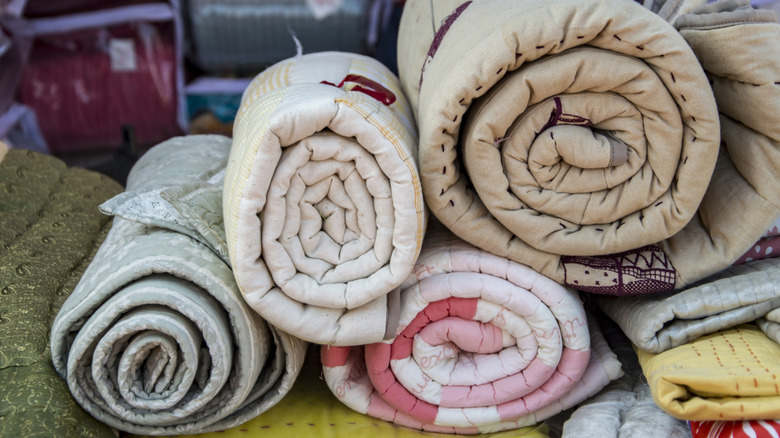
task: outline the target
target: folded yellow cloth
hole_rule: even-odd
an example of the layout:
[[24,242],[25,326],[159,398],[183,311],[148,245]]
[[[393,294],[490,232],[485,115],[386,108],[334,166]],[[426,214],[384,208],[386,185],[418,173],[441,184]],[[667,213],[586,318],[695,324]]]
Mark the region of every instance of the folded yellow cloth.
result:
[[704,336],[691,343],[685,344],[659,354],[654,354],[637,350],[641,366],[650,386],[654,400],[663,409],[673,416],[687,420],[754,420],[780,417],[780,345],[772,340],[755,325],[750,324]]

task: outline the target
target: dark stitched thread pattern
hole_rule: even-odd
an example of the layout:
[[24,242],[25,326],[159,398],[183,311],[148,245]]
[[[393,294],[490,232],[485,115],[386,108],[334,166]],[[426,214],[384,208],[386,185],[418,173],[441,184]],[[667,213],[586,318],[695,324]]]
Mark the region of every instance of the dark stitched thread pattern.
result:
[[428,64],[433,58],[447,33],[452,25],[468,7],[473,2],[467,1],[459,6],[455,11],[446,18],[439,29],[436,33],[430,47],[426,58],[421,69],[421,73],[418,85],[421,87],[425,70]]

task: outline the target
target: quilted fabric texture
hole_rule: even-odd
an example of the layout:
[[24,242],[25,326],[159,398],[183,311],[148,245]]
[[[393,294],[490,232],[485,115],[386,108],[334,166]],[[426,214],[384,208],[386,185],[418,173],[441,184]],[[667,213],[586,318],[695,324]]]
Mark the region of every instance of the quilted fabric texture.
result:
[[170,139],[145,153],[129,173],[127,191],[100,206],[105,212],[122,212],[114,218],[113,226],[70,298],[65,302],[53,323],[51,347],[55,368],[66,381],[73,396],[93,417],[118,429],[137,434],[173,435],[221,430],[244,422],[275,405],[290,389],[301,368],[305,353],[305,343],[267,324],[242,300],[230,268],[214,249],[220,247],[222,179],[232,141],[223,136],[190,136]]
[[420,250],[427,220],[416,163],[416,132],[412,115],[395,76],[378,61],[358,54],[323,52],[294,57],[274,65],[256,77],[244,93],[235,124],[234,141],[225,177],[224,210],[228,249],[237,282],[247,303],[270,322],[293,335],[312,342],[339,345],[353,345],[379,341],[391,333],[398,286],[411,270]]
[[735,421],[777,418],[780,413],[780,397],[778,389],[780,370],[780,346],[754,325],[746,324],[701,337],[695,341],[658,354],[649,353],[638,350],[639,361],[646,377],[656,404],[675,417],[686,420],[703,421]]
[[589,319],[576,293],[542,276],[528,267],[482,251],[464,242],[439,225],[440,229],[428,231],[422,253],[413,272],[402,286],[400,321],[394,339],[361,347],[323,346],[321,352],[325,381],[339,400],[356,411],[401,425],[428,431],[465,434],[489,433],[533,425],[592,396],[620,375],[620,365],[593,321]]
[[780,130],[778,120],[780,109],[780,27],[774,11],[753,9],[747,0],[725,0],[703,6],[692,13],[681,16],[675,23],[681,34],[693,49],[711,81],[719,112],[721,131],[721,148],[711,181],[697,213],[688,225],[679,233],[660,245],[669,256],[677,271],[679,287],[700,280],[730,266],[752,247],[780,215],[780,180],[776,177],[780,164]]
[[596,437],[601,436],[643,438],[665,437],[670,438],[690,438],[691,432],[687,423],[666,413],[655,404],[649,387],[644,377],[631,341],[623,334],[619,326],[599,312],[595,317],[610,347],[620,361],[624,374],[617,379],[611,382],[601,391],[574,408],[557,416],[546,422],[551,428],[560,423],[561,434],[556,435],[565,438]]
[[49,331],[56,313],[71,293],[110,228],[110,219],[98,212],[98,205],[121,191],[120,185],[106,177],[84,169],[70,168],[54,157],[27,151],[8,149],[0,142],[0,230],[0,436],[113,437],[114,433],[109,427],[98,422],[81,409],[72,398],[65,383],[60,379],[51,363],[49,347]]
[[[719,124],[714,97],[703,69],[687,42],[666,20],[631,0],[590,2],[585,9],[580,1],[412,0],[406,3],[399,31],[399,76],[418,120],[420,169],[426,203],[434,214],[457,235],[480,248],[530,266],[554,280],[584,291],[613,294],[634,294],[669,290],[681,284],[675,265],[656,244],[681,230],[694,216],[706,190],[718,156]],[[602,259],[587,258],[596,255],[611,255]]]
[[598,297],[598,304],[611,318],[619,323],[622,329],[637,347],[648,352],[659,353],[695,340],[701,336],[764,318],[771,312],[780,308],[780,258],[770,258],[751,262],[732,267],[687,288],[671,293],[640,297]]

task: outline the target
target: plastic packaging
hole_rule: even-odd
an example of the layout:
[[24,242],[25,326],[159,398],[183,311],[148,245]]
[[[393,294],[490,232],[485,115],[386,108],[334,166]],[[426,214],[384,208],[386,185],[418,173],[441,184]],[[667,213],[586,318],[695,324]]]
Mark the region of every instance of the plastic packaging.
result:
[[[332,50],[366,54],[368,49],[367,37],[372,1],[366,0],[316,1],[298,0],[189,0],[184,7],[184,16],[190,43],[188,50],[190,57],[196,65],[209,73],[226,74],[253,75],[275,62],[294,56],[297,52],[296,39],[300,42],[303,53],[309,53]],[[326,8],[321,5],[315,8],[310,3],[327,3]]]
[[132,124],[139,144],[154,144],[181,133],[185,128],[180,32],[175,11],[171,4],[151,3],[55,17],[27,20],[25,31],[34,41],[17,90],[17,100],[33,108],[52,153],[74,152],[105,149],[114,150],[121,145],[122,126]]

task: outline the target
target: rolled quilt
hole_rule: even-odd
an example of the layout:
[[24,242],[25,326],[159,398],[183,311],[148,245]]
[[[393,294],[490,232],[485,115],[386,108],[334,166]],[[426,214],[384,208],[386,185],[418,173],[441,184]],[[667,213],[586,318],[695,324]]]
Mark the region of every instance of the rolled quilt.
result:
[[393,339],[360,347],[323,346],[321,350],[325,382],[340,401],[356,411],[405,426],[429,431],[470,434],[501,431],[535,424],[595,394],[620,374],[620,364],[595,326],[589,323],[583,306],[575,292],[544,277],[530,268],[475,248],[446,231],[429,231],[421,255],[412,275],[402,284],[400,322]]
[[[656,244],[681,230],[693,217],[709,183],[718,153],[719,123],[712,91],[702,68],[685,40],[666,20],[631,0],[613,0],[596,2],[527,0],[444,0],[440,1],[408,0],[399,29],[399,76],[418,120],[420,169],[425,199],[432,212],[458,236],[487,251],[527,264],[553,280],[585,291],[614,294],[641,293],[671,289],[680,282],[669,259]],[[586,256],[628,253],[639,254],[592,260]],[[621,266],[627,259],[641,267]]]
[[221,212],[222,181],[231,143],[229,138],[218,136],[190,136],[171,139],[154,147],[141,157],[129,174],[126,191],[100,205],[105,213],[114,215],[113,226],[71,295],[56,316],[51,331],[51,352],[55,369],[65,379],[74,398],[90,415],[117,429],[135,434],[174,435],[220,430],[245,422],[276,404],[289,391],[302,366],[306,344],[265,323],[243,300],[227,263]]
[[659,353],[692,341],[702,336],[745,323],[766,319],[769,313],[780,311],[780,258],[768,258],[730,267],[713,276],[675,292],[637,297],[619,297],[601,296],[597,298],[598,304],[610,318],[617,322],[636,347],[649,352]]
[[292,334],[314,343],[349,345],[377,342],[392,332],[397,313],[397,288],[411,270],[420,251],[426,220],[416,161],[416,132],[411,111],[394,74],[376,60],[360,55],[336,52],[323,52],[299,56],[277,63],[256,77],[245,92],[235,122],[233,147],[227,169],[224,192],[225,224],[229,254],[237,281],[247,303],[271,323]]
[[731,265],[747,252],[774,223],[780,215],[780,116],[780,28],[775,11],[753,9],[748,0],[726,0],[704,5],[692,13],[681,16],[675,23],[681,34],[692,47],[711,81],[720,117],[721,135],[721,149],[712,179],[696,215],[685,228],[660,246],[672,260],[680,286],[702,279]]
[[746,324],[714,333],[658,354],[637,350],[639,360],[656,404],[670,414],[678,418],[691,421],[736,421],[780,418],[780,394],[777,377],[780,373],[780,345],[752,324]]

